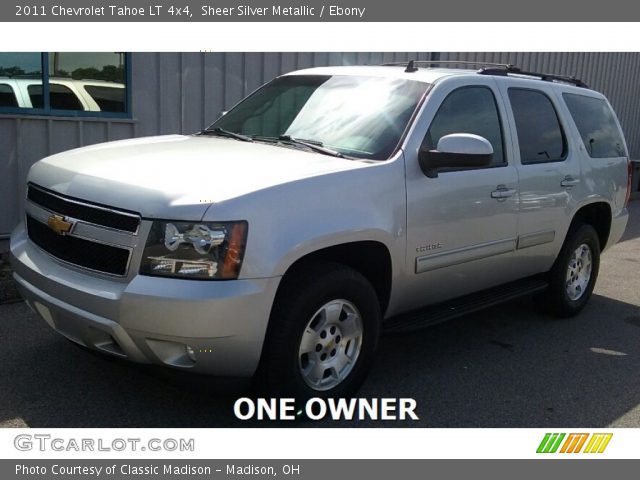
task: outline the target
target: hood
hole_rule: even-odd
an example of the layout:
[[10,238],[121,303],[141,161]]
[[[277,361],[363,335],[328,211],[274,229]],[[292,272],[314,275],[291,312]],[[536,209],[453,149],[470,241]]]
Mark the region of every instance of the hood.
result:
[[34,164],[29,173],[29,181],[62,194],[105,205],[139,212],[143,217],[199,220],[210,205],[263,189],[303,178],[363,167],[364,163],[273,145],[245,142],[227,138],[215,137],[171,135],[110,142],[68,151],[48,157]]

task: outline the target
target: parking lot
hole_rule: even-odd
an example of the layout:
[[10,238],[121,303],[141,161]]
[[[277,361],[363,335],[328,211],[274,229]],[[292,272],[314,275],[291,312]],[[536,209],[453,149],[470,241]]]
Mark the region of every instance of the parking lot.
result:
[[[360,393],[364,397],[412,397],[417,399],[420,422],[304,422],[303,426],[530,427],[640,427],[640,201],[631,204],[631,218],[624,239],[602,258],[599,281],[586,311],[574,319],[556,320],[538,312],[527,298],[412,334],[382,337],[376,365]],[[54,332],[21,302],[0,305],[0,427],[207,427],[256,426],[255,422],[241,422],[233,417],[233,400],[248,393],[247,381],[202,377],[124,363],[84,352]],[[292,426],[263,422],[265,426]]]

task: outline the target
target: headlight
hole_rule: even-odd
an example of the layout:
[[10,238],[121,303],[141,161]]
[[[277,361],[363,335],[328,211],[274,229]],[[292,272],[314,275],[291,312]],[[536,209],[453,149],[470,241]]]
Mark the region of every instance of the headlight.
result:
[[154,221],[146,243],[140,269],[140,274],[199,279],[234,279],[238,277],[244,253],[247,233],[247,225],[246,221],[232,222],[201,222],[197,223]]

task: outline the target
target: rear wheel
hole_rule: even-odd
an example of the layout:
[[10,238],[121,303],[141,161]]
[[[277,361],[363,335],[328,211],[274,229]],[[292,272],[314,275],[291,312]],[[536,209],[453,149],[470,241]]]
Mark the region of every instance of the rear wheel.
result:
[[375,291],[368,280],[355,270],[333,263],[312,264],[285,277],[272,313],[259,374],[263,385],[270,396],[289,396],[302,400],[312,397],[346,397],[352,395],[363,382],[372,363],[380,332],[380,307]]
[[548,292],[549,306],[552,314],[563,317],[569,317],[578,314],[586,304],[590,297],[597,279],[599,269],[600,249],[599,238],[596,231],[591,225],[583,224],[571,229],[568,234],[562,249],[550,273],[550,286]]

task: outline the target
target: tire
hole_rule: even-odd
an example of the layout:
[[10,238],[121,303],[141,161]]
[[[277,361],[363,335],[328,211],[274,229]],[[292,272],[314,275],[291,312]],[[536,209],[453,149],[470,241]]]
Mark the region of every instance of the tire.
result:
[[355,270],[339,264],[325,262],[311,264],[286,275],[273,307],[258,376],[260,390],[270,397],[287,397],[302,401],[315,397],[348,397],[355,393],[364,380],[372,364],[380,332],[381,315],[379,302],[375,290],[367,279]]
[[570,229],[560,253],[553,266],[549,276],[550,285],[546,296],[541,298],[547,301],[550,313],[559,317],[571,317],[577,315],[585,306],[591,295],[598,276],[600,256],[600,244],[597,232],[590,224],[580,224]]

